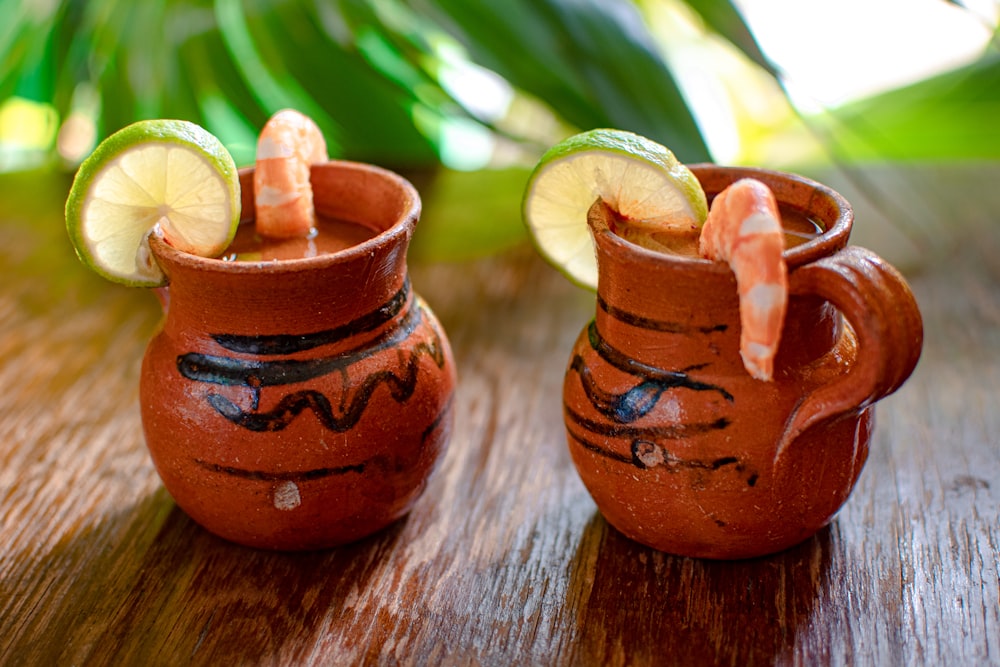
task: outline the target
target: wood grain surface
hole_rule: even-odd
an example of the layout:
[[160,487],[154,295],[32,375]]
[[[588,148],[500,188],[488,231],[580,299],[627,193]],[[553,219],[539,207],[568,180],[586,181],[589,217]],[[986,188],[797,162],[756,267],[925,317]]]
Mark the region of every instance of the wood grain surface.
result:
[[927,327],[924,355],[909,383],[879,406],[871,457],[854,493],[832,524],[807,542],[775,556],[740,562],[702,562],[651,551],[620,536],[601,518],[571,465],[560,416],[562,376],[571,342],[594,313],[593,295],[574,287],[525,248],[469,263],[413,266],[413,284],[439,316],[451,339],[459,371],[456,424],[449,451],[411,514],[380,534],[348,547],[317,553],[283,554],[250,550],[218,540],[185,517],[162,488],[144,447],[137,401],[139,361],[160,313],[152,293],[111,286],[78,265],[57,221],[33,211],[0,219],[0,665],[709,665],[999,665],[1000,657],[1000,240],[994,217],[979,215],[976,242],[958,244],[909,274]]

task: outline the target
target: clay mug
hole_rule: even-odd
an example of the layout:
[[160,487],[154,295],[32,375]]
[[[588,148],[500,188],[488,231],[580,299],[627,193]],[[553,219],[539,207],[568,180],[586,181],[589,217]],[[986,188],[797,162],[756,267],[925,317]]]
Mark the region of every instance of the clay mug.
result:
[[799,176],[762,170],[697,165],[692,168],[710,198],[741,177],[754,177],[770,185],[780,204],[806,215],[824,230],[820,236],[786,251],[790,297],[772,382],[756,381],[744,370],[738,349],[740,327],[735,279],[727,264],[649,251],[623,240],[608,229],[611,210],[597,202],[589,213],[599,265],[596,316],[575,342],[564,381],[564,417],[572,460],[603,516],[624,535],[659,550],[685,556],[724,559],[755,557],[783,550],[807,539],[830,521],[853,489],[868,455],[875,402],[897,390],[914,369],[922,346],[922,322],[915,299],[900,273],[871,251],[847,245],[854,215],[848,201],[830,188]]
[[[199,524],[223,538],[249,546],[285,550],[326,548],[366,537],[404,515],[420,495],[450,436],[456,375],[448,340],[432,312],[412,289],[407,271],[406,252],[422,206],[417,191],[402,177],[374,166],[336,161],[312,167],[314,202],[318,216],[363,224],[379,232],[373,238],[344,250],[312,257],[265,262],[233,262],[180,253],[161,241],[151,240],[152,252],[168,278],[164,321],[147,348],[141,371],[140,394],[142,421],[148,449],[164,485],[179,506]],[[241,171],[243,224],[253,223],[252,169]]]

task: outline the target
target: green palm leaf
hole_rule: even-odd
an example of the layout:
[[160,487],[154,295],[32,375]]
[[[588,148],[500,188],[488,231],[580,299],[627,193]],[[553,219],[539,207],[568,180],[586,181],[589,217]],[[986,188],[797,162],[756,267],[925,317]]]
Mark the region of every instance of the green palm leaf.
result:
[[921,161],[1000,160],[1000,54],[990,52],[970,65],[911,85],[850,104],[813,120],[813,124],[838,160],[843,162],[874,161]]
[[567,121],[578,128],[613,127],[634,131],[669,145],[683,161],[708,160],[709,154],[701,133],[666,63],[661,58],[635,5],[627,0],[510,0],[499,2],[456,0],[425,0],[415,4],[439,15],[441,24],[465,45],[474,60],[503,76],[514,85],[551,105]]
[[[516,206],[526,173],[520,168],[464,174],[440,169],[448,160],[448,128],[473,125],[518,147],[530,158],[561,137],[517,132],[517,124],[486,120],[461,104],[469,91],[452,91],[445,77],[455,52],[505,79],[519,98],[530,98],[551,112],[550,135],[603,126],[628,129],[665,143],[685,162],[711,159],[703,132],[639,10],[647,0],[147,0],[53,0],[48,3],[0,0],[0,102],[15,95],[51,105],[62,119],[80,107],[96,116],[98,139],[140,118],[171,117],[197,121],[221,138],[240,165],[253,162],[257,132],[274,110],[291,105],[314,117],[326,136],[333,156],[374,162],[405,170],[423,180],[430,210],[443,212],[438,221],[427,224],[416,246],[436,258],[455,252],[474,254],[511,243],[521,233]],[[1000,116],[1000,59],[994,46],[979,63],[806,120],[837,162],[1000,159],[1000,136],[995,119]],[[764,72],[777,79],[780,74],[761,51],[733,0],[690,0],[685,3],[710,32],[729,41]],[[476,221],[462,219],[461,211],[489,201]]]

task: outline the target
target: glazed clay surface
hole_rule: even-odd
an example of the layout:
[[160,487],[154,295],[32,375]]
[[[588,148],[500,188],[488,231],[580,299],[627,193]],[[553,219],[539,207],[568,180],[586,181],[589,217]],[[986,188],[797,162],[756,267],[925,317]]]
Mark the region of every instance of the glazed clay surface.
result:
[[[379,530],[408,512],[445,448],[451,431],[455,371],[448,340],[431,311],[413,290],[407,274],[406,251],[421,209],[418,194],[407,181],[390,172],[362,164],[331,162],[313,167],[312,180],[317,211],[321,216],[367,225],[379,233],[368,241],[333,254],[272,262],[228,262],[182,254],[154,238],[150,246],[169,279],[163,326],[150,343],[143,362],[140,391],[143,425],[148,447],[163,483],[181,508],[204,527],[225,538],[248,546],[289,550],[323,548],[355,540]],[[241,172],[244,224],[253,224],[252,169]]]
[[744,369],[739,354],[739,311],[735,279],[726,264],[647,251],[616,236],[608,227],[614,212],[598,201],[589,213],[598,253],[599,279],[595,320],[584,328],[571,353],[564,384],[564,414],[570,451],[580,476],[606,519],[628,537],[660,550],[687,556],[728,559],[770,554],[799,543],[827,524],[849,496],[867,457],[873,422],[873,404],[903,383],[917,362],[922,342],[922,324],[916,304],[900,273],[869,251],[847,246],[852,220],[851,207],[839,194],[817,183],[788,174],[703,165],[693,167],[710,198],[736,179],[752,176],[769,184],[780,202],[809,216],[826,230],[822,236],[786,252],[791,296],[772,382],[755,381]]

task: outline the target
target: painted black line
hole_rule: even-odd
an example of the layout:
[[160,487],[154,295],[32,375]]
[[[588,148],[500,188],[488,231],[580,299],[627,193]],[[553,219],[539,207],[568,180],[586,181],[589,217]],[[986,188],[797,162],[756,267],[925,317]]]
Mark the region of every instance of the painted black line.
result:
[[[703,368],[704,364],[693,366],[680,371],[661,369],[636,360],[610,345],[599,333],[595,320],[588,326],[588,340],[592,348],[606,362],[617,369],[632,375],[646,383],[644,389],[662,387],[661,391],[667,389],[678,387],[699,391],[716,391],[731,403],[735,398],[722,387],[693,379],[688,373],[693,370]],[[576,366],[578,362],[574,359],[571,367]],[[583,364],[582,358],[579,363]]]
[[407,338],[422,321],[422,310],[415,306],[407,314],[399,327],[394,328],[373,341],[368,341],[339,355],[306,360],[286,360],[254,361],[224,356],[189,353],[177,357],[178,370],[182,376],[193,381],[230,386],[248,386],[254,388],[299,383],[345,369],[358,361],[384,349],[394,346]]
[[235,352],[260,355],[288,355],[336,342],[348,337],[374,330],[392,319],[403,309],[411,293],[410,281],[407,275],[401,288],[384,304],[377,309],[338,327],[306,334],[282,334],[249,336],[230,334],[216,334],[211,337],[223,347]]
[[197,465],[210,471],[244,479],[270,482],[281,481],[303,482],[333,476],[344,475],[350,473],[363,473],[367,463],[300,471],[275,472],[250,470],[210,463],[199,459],[194,459]]
[[644,317],[608,304],[600,294],[597,298],[597,306],[616,319],[632,326],[660,332],[684,334],[694,331],[704,334],[726,331],[729,327],[725,324],[719,324],[706,327],[692,327],[681,323]]

